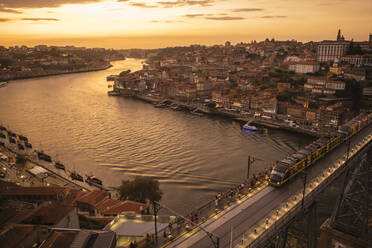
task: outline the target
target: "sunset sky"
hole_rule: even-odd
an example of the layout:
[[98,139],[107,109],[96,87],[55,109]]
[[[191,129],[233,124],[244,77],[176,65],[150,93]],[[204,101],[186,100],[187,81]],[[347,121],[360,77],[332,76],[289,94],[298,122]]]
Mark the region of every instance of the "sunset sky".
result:
[[180,45],[201,44],[221,44],[228,40],[233,43],[272,38],[280,40],[295,39],[301,41],[334,39],[340,27],[346,39],[367,40],[369,33],[372,33],[372,5],[371,0],[223,0],[0,0],[0,46],[49,44],[53,45],[72,45],[92,47],[121,48],[153,48]]

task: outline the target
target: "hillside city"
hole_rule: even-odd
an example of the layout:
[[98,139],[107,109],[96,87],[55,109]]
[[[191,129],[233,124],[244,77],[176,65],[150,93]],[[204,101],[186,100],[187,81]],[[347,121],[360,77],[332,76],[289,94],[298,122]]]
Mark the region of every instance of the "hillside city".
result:
[[300,125],[310,130],[334,130],[357,114],[361,110],[370,108],[372,103],[372,34],[368,41],[358,42],[351,40],[346,40],[339,31],[336,40],[328,41],[303,43],[294,41],[276,41],[272,39],[259,42],[241,43],[234,45],[227,41],[224,45],[208,47],[196,45],[187,47],[166,48],[155,52],[143,50],[142,55],[147,58],[142,70],[132,73],[124,72],[115,78],[114,90],[125,95],[144,95],[155,98],[172,99],[184,102],[212,107],[215,113],[222,113],[237,117],[245,117],[249,115],[263,119],[280,118],[284,121],[292,120],[292,126]]
[[[345,38],[339,29],[334,39],[317,42],[278,41],[270,39],[232,45],[228,40],[224,45],[205,46],[196,45],[158,49],[124,49],[120,50],[69,46],[64,47],[40,45],[31,48],[26,46],[0,47],[0,81],[87,71],[103,70],[110,67],[110,61],[132,58],[143,59],[142,69],[134,72],[128,70],[106,78],[114,84],[108,94],[113,95],[133,97],[152,103],[158,108],[167,107],[177,110],[187,110],[196,114],[212,114],[277,128],[319,136],[332,133],[355,116],[372,108],[372,33],[365,42]],[[0,196],[0,244],[6,247],[100,247],[104,248],[123,247],[154,247],[155,237],[149,234],[152,229],[157,209],[151,207],[152,202],[126,199],[103,188],[88,186],[84,188],[38,166],[32,156],[23,158],[1,143],[0,164],[1,189]],[[232,199],[239,200],[243,191],[252,192],[263,185],[269,173],[269,169],[231,190],[226,198],[217,197],[212,203],[213,207],[224,209]],[[174,233],[180,234],[184,230],[189,231],[194,224],[204,221],[196,213],[189,216],[192,221],[180,227],[170,216],[158,216],[158,225],[165,234],[158,239],[164,243],[174,238]],[[7,131],[9,142],[13,138],[26,145],[28,139],[1,126],[1,139]],[[124,225],[129,225],[133,233],[127,231]]]

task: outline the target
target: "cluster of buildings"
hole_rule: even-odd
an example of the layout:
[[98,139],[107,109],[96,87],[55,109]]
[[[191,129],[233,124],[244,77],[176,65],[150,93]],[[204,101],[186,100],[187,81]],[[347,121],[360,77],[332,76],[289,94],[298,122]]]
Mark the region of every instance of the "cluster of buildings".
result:
[[16,46],[7,48],[0,46],[0,81],[5,81],[13,79],[49,75],[72,72],[95,70],[107,68],[110,64],[109,61],[113,60],[124,59],[124,55],[119,51],[109,50],[102,48],[91,48],[68,46],[59,47],[55,46],[38,45],[34,47],[20,46]]
[[[162,50],[148,51],[147,56],[147,64],[143,65],[143,69],[133,73],[123,73],[116,78],[113,89],[124,95],[144,95],[190,103],[206,104],[214,103],[217,110],[232,111],[243,115],[259,113],[270,117],[281,118],[295,118],[299,122],[310,125],[314,128],[333,127],[339,125],[350,116],[348,114],[353,106],[353,97],[349,89],[355,84],[361,85],[361,92],[363,96],[362,107],[366,109],[372,106],[371,96],[372,78],[372,34],[367,41],[362,42],[346,41],[339,30],[337,39],[333,41],[312,42],[304,43],[293,41],[278,41],[267,39],[261,42],[241,43],[233,45],[229,42],[223,45],[209,47],[195,45],[188,47],[167,48]],[[337,108],[342,116],[338,116],[331,120],[324,112]]]
[[[121,201],[112,199],[110,193],[101,190],[85,191],[63,187],[23,187],[8,181],[0,180],[0,246],[9,248],[16,247],[37,247],[41,248],[56,247],[74,247],[85,248],[92,247],[103,248],[128,247],[130,240],[140,240],[145,237],[131,235],[132,229],[117,224],[127,218],[132,219],[125,221],[126,225],[135,225],[135,222],[145,222],[136,220],[136,216],[149,216],[149,205],[132,201]],[[149,221],[147,225],[153,226],[153,222]]]

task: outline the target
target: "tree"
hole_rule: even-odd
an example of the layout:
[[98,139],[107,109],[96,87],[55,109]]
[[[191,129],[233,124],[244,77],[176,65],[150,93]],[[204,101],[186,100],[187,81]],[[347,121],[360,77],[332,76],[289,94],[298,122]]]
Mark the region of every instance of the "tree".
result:
[[162,196],[162,192],[159,187],[159,181],[150,177],[136,176],[133,181],[127,180],[122,180],[121,186],[119,187],[120,197],[121,200],[131,200],[143,203],[146,203],[147,200],[151,202],[157,201],[156,202],[160,201]]

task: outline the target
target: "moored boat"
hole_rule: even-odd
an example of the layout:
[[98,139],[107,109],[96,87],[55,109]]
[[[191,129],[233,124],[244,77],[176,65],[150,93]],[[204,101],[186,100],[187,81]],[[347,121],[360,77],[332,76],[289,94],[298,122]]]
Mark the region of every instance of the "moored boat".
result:
[[61,170],[65,170],[65,166],[59,162],[55,162],[55,166],[56,168]]
[[32,147],[31,143],[27,142],[25,142],[25,147],[31,149]]
[[19,139],[23,141],[28,142],[28,138],[22,135],[18,135]]
[[166,108],[167,106],[167,105],[162,103],[158,103],[153,106],[156,108]]
[[8,130],[7,133],[8,131],[8,136],[10,137],[14,137],[18,136],[14,133]]
[[243,130],[246,131],[254,131],[252,132],[258,131],[258,128],[254,126],[252,126],[247,123],[243,126]]
[[84,182],[84,180],[82,176],[75,172],[71,172],[70,175],[70,176],[72,180],[76,180],[79,181]]
[[18,144],[18,149],[20,150],[24,150],[24,146],[22,144]]
[[46,154],[42,151],[37,151],[38,158],[41,160],[48,161],[46,162],[50,162],[52,161],[50,156]]
[[108,91],[108,95],[111,96],[120,96],[120,93],[115,91]]
[[9,142],[15,144],[16,144],[16,140],[11,137],[9,137]]
[[7,82],[0,82],[0,88],[3,87],[4,87],[9,83]]
[[176,111],[180,111],[181,110],[180,106],[176,105],[172,105],[174,106],[171,106],[171,109]]
[[109,81],[113,81],[119,76],[115,75],[110,75],[106,77],[106,80]]
[[102,181],[96,177],[94,176],[87,176],[86,180],[84,181],[91,185],[98,185],[102,186]]
[[0,125],[0,130],[3,131],[7,131],[7,129],[3,126]]
[[6,138],[5,134],[1,133],[0,134],[0,138],[6,139],[4,138]]

